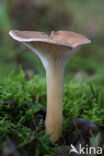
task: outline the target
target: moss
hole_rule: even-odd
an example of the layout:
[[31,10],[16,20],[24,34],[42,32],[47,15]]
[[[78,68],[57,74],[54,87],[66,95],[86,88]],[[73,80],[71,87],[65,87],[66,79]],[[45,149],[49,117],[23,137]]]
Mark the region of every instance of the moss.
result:
[[[41,128],[44,127],[44,121],[40,119],[40,124],[36,127],[34,123],[37,118],[37,112],[41,109],[46,109],[46,83],[45,79],[38,76],[34,76],[30,79],[26,81],[26,74],[21,70],[19,74],[13,73],[3,80],[0,81],[0,148],[5,149],[10,149],[10,143],[11,139],[14,145],[15,144],[18,150],[22,155],[26,154],[33,155],[46,155],[50,154],[53,155],[57,155],[57,144],[53,144],[49,139],[49,135],[46,135],[45,130]],[[103,96],[104,90],[102,86],[101,88],[102,82],[102,78],[100,81],[99,77],[95,77],[90,83],[86,80],[79,81],[75,79],[69,82],[65,82],[64,89],[63,106],[64,122],[63,131],[64,135],[69,135],[69,123],[74,119],[79,117],[88,119],[95,123],[99,126],[104,126],[103,119],[104,121],[104,104],[103,106],[104,100]],[[99,83],[99,86],[95,85]]]

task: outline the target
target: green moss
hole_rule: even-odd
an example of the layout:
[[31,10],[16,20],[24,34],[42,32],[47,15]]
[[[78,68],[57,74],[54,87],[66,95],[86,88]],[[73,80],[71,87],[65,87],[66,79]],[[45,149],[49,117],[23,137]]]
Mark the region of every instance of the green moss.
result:
[[[5,149],[5,148],[9,148],[8,140],[13,140],[18,148],[22,150],[21,155],[27,155],[33,152],[35,156],[42,155],[47,155],[49,154],[54,155],[58,155],[54,153],[57,152],[56,147],[57,145],[52,143],[49,139],[49,135],[46,135],[45,131],[41,130],[43,124],[43,120],[38,127],[34,127],[34,122],[36,117],[36,113],[41,109],[46,109],[46,83],[45,79],[41,78],[38,76],[33,76],[30,80],[26,80],[26,76],[23,71],[19,71],[21,72],[18,74],[13,73],[8,77],[1,81],[0,82],[0,146]],[[63,108],[64,120],[64,124],[63,129],[64,135],[68,135],[70,122],[74,119],[79,117],[88,119],[100,126],[104,126],[103,124],[104,116],[103,117],[104,111],[104,104],[103,106],[104,100],[103,96],[104,90],[102,86],[102,88],[97,86],[96,85],[99,81],[100,85],[102,84],[102,79],[101,82],[97,76],[96,78],[92,80],[92,83],[85,80],[83,80],[80,82],[74,79],[69,82],[65,83],[64,87]],[[30,140],[34,140],[34,148],[32,147],[33,145]],[[34,105],[29,106],[30,102]]]

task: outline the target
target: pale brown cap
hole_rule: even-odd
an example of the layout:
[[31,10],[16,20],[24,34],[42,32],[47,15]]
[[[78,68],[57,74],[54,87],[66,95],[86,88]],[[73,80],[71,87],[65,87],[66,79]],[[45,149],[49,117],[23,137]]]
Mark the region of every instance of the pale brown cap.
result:
[[56,32],[52,31],[50,35],[48,35],[44,32],[30,31],[23,31],[15,30],[11,30],[9,33],[12,38],[20,42],[43,42],[53,44],[66,46],[71,48],[75,48],[82,45],[87,44],[91,42],[88,38],[84,36],[73,32],[67,31],[58,31]]

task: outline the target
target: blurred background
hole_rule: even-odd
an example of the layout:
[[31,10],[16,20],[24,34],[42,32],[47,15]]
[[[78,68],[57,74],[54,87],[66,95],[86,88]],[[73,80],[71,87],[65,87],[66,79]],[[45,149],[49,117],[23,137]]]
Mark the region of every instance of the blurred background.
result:
[[30,50],[25,47],[21,44],[11,38],[8,33],[10,29],[29,30],[40,31],[44,31],[48,33],[53,30],[55,31],[60,30],[67,30],[72,31],[83,34],[88,37],[92,40],[92,44],[84,46],[78,53],[73,56],[66,67],[65,74],[68,79],[73,76],[78,78],[85,77],[92,78],[96,76],[103,75],[104,77],[104,0],[63,0],[22,0],[11,0],[3,1],[5,0],[0,0],[0,80],[6,77],[13,71],[18,72],[21,67],[26,73],[31,73],[31,70],[34,74],[38,74],[43,77],[45,76],[44,68],[37,56],[33,57],[35,53],[31,53]]

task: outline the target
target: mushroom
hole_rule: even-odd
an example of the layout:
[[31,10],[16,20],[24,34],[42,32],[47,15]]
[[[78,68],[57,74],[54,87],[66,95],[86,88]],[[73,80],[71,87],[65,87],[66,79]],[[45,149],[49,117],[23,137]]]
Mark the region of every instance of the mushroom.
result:
[[65,66],[70,58],[82,45],[90,43],[90,40],[86,37],[82,35],[73,32],[67,31],[58,31],[56,32],[52,31],[50,35],[48,35],[44,32],[29,31],[25,31],[11,30],[9,33],[12,38],[20,42],[21,42],[28,47],[39,56],[40,60],[41,60],[46,71],[47,85],[47,111],[45,123],[47,133],[51,135],[50,139],[53,141],[57,141],[62,135],[62,103],[63,85],[63,80],[64,70]]

